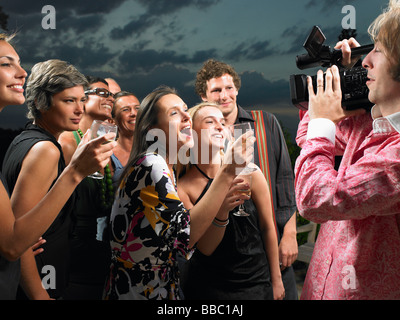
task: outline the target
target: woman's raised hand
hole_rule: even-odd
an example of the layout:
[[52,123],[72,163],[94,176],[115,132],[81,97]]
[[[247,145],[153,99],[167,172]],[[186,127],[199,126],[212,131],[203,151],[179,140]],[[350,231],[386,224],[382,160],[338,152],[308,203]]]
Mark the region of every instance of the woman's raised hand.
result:
[[244,168],[247,164],[252,162],[254,150],[254,144],[256,140],[253,130],[249,130],[234,141],[229,141],[226,150],[223,161],[223,166],[229,166],[237,175],[236,168]]
[[94,139],[90,140],[90,130],[88,130],[82,139],[70,162],[69,166],[75,169],[78,174],[83,178],[94,172],[98,171],[105,167],[109,161],[117,142],[113,141],[114,134],[110,133]]

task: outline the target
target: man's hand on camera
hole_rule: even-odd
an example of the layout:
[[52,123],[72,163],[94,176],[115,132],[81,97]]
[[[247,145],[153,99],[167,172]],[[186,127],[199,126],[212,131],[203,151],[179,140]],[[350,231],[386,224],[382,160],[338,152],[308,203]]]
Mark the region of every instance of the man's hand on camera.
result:
[[359,115],[365,113],[365,109],[360,109],[348,111],[344,110],[341,105],[342,95],[340,84],[340,76],[338,67],[334,65],[326,71],[325,78],[325,86],[324,83],[324,75],[321,69],[317,74],[317,91],[315,94],[310,76],[307,78],[309,97],[309,107],[308,111],[311,121],[312,119],[323,118],[328,119],[332,121],[336,124],[343,119],[352,116]]
[[349,38],[351,39],[345,39],[341,41],[338,42],[334,48],[340,50],[341,48],[342,52],[342,58],[340,62],[342,66],[348,69],[352,68],[361,57],[362,56],[359,56],[351,58],[351,48],[359,47],[361,45],[353,38]]

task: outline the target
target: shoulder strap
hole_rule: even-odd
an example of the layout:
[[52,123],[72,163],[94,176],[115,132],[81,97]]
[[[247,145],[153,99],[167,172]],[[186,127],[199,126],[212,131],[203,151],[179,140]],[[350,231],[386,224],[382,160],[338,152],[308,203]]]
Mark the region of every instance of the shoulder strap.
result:
[[194,165],[201,174],[209,180],[214,180],[212,179],[198,167],[197,164],[194,164]]
[[255,133],[257,141],[257,144],[259,159],[260,168],[266,178],[269,185],[271,185],[270,180],[269,166],[268,155],[266,133],[264,122],[263,115],[261,110],[252,110],[251,113],[255,121]]
[[73,131],[73,134],[77,143],[78,146],[81,140],[79,133],[77,131]]
[[272,208],[275,227],[277,229],[274,206],[274,202],[272,194],[272,186],[270,176],[268,155],[267,142],[266,132],[264,120],[264,116],[262,110],[252,110],[251,113],[255,121],[254,125],[255,129],[255,134],[257,142],[257,147],[258,151],[260,168],[264,175],[266,179],[270,189],[271,199]]

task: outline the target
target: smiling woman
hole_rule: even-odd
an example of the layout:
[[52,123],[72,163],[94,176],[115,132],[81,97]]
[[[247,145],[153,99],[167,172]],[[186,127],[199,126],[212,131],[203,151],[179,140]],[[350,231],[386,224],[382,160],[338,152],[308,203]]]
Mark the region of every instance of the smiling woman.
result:
[[[212,300],[282,299],[285,295],[280,270],[277,237],[274,224],[268,184],[259,168],[251,176],[252,186],[247,185],[237,180],[231,188],[220,210],[226,212],[224,217],[218,216],[204,235],[196,244],[196,248],[188,261],[181,264],[181,272],[182,289],[186,300],[191,300],[195,299]],[[185,169],[183,174],[178,181],[178,193],[186,208],[190,209],[198,203],[213,183],[213,179],[220,168],[223,155],[225,137],[228,133],[224,126],[225,120],[219,105],[214,103],[204,102],[191,108],[189,112],[193,120],[193,129],[200,138],[200,142],[195,148],[198,155],[199,163],[191,162]],[[245,218],[236,216],[239,204],[244,204],[246,211],[250,214]],[[204,146],[208,146],[208,152],[204,153]],[[237,177],[246,181],[242,174]],[[249,190],[252,197],[247,196]]]
[[0,53],[0,65],[2,73],[0,80],[0,96],[2,97],[0,103],[0,112],[6,105],[18,105],[23,104],[25,100],[23,86],[25,82],[27,75],[26,71],[20,66],[20,62],[19,57],[12,46],[8,42],[14,37],[12,36],[9,37],[3,34],[0,34],[0,40],[2,45],[2,49]]
[[[211,224],[217,214],[235,176],[236,163],[223,164],[217,174],[213,185],[201,201],[189,211],[184,206],[177,193],[174,166],[178,151],[183,147],[193,147],[193,138],[191,132],[192,122],[185,103],[172,88],[162,87],[155,90],[144,98],[137,116],[133,146],[130,158],[122,175],[120,184],[112,210],[110,221],[112,258],[105,290],[105,299],[179,299],[179,273],[177,259],[178,253],[187,254]],[[155,142],[147,140],[147,133],[152,129],[162,131],[167,138],[163,149],[168,151],[168,156],[164,156],[160,153],[149,152],[149,147]],[[244,160],[239,154],[237,159]]]
[[[65,164],[60,145],[57,143],[57,139],[64,130],[73,130],[77,128],[83,112],[83,104],[85,100],[84,87],[87,83],[83,75],[74,67],[63,61],[57,60],[50,60],[36,64],[33,68],[27,83],[27,97],[26,101],[29,111],[29,117],[33,120],[20,135],[16,137],[10,146],[4,158],[3,171],[9,188],[12,195],[11,200],[14,213],[17,218],[21,217],[39,203],[62,173],[65,168]],[[43,246],[44,252],[37,256],[36,263],[31,250],[28,250],[21,258],[21,266],[22,272],[21,283],[26,295],[30,298],[59,298],[66,286],[68,259],[68,232],[70,225],[70,202],[59,211],[58,216],[47,231],[42,236],[47,241]],[[52,265],[56,270],[56,288],[46,292],[41,285],[41,277],[39,273],[45,265]],[[25,76],[19,64],[11,63],[11,67],[1,66],[22,74],[14,80],[8,88],[10,98],[21,99],[20,85],[24,83]]]
[[[0,299],[15,299],[17,288],[20,278],[20,264],[19,257],[40,238],[52,223],[80,181],[87,175],[103,167],[111,154],[115,143],[102,144],[107,138],[106,136],[89,142],[87,134],[85,140],[75,154],[70,165],[65,168],[50,190],[46,190],[46,195],[28,204],[24,201],[31,201],[31,194],[37,194],[35,186],[25,194],[13,195],[10,203],[8,186],[6,181],[0,171]],[[27,75],[24,69],[20,66],[19,57],[9,41],[10,37],[0,33],[0,111],[9,104],[14,105],[22,104],[25,100],[22,88]],[[31,182],[35,179],[36,172],[32,170],[30,178]],[[49,169],[49,164],[45,158],[41,164]],[[48,294],[44,296],[35,295],[36,298],[48,298]],[[25,160],[18,168],[26,167]],[[39,128],[33,133],[40,134]],[[18,162],[15,157],[10,162]],[[19,175],[15,172],[14,180]],[[12,148],[17,149],[16,143]]]

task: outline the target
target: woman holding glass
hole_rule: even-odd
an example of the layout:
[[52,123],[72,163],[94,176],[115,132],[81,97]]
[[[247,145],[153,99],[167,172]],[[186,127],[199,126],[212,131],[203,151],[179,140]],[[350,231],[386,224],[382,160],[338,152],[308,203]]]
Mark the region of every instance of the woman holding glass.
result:
[[[11,195],[11,205],[15,216],[14,229],[15,239],[21,249],[30,245],[42,235],[47,241],[43,246],[44,252],[34,258],[32,250],[28,250],[21,256],[21,284],[28,297],[32,299],[40,299],[57,298],[61,296],[67,282],[68,254],[68,233],[70,217],[70,196],[78,183],[88,174],[99,168],[99,157],[103,166],[108,161],[115,143],[100,148],[107,153],[96,156],[99,150],[91,150],[84,146],[95,142],[87,143],[89,136],[85,135],[84,142],[72,159],[70,165],[66,167],[60,145],[57,143],[57,139],[64,130],[75,130],[78,126],[83,110],[83,104],[85,100],[84,87],[87,83],[85,78],[72,66],[60,60],[49,60],[35,65],[27,82],[26,101],[29,111],[28,117],[33,120],[11,144],[4,158],[3,171]],[[1,59],[0,74],[1,106],[8,104],[20,104],[24,102],[23,91],[26,74],[20,66],[18,56],[15,51],[5,40],[0,40]],[[42,287],[41,276],[47,275],[48,269],[42,269],[43,266],[53,266],[52,273],[55,277],[48,285],[48,292]],[[0,223],[2,231],[0,235],[3,244],[4,234],[11,235],[3,222],[13,223],[9,217]],[[3,296],[4,266],[2,261],[0,288],[0,295]],[[2,199],[2,217],[12,210]],[[95,141],[97,149],[108,137],[103,137]],[[9,286],[6,290],[15,294],[16,288]],[[13,275],[18,281],[18,272]],[[11,242],[6,242],[12,248]],[[82,152],[89,152],[84,156]],[[5,196],[3,188],[1,194]],[[27,238],[26,242],[21,239]]]
[[[219,211],[235,177],[236,163],[232,163],[230,150],[215,178],[213,185],[200,202],[188,211],[177,194],[174,168],[181,149],[193,147],[193,140],[191,128],[191,121],[186,105],[173,89],[166,87],[161,87],[149,94],[142,102],[137,117],[133,147],[129,161],[121,177],[121,181],[111,215],[110,220],[112,257],[109,277],[105,289],[105,299],[179,299],[179,273],[177,259],[178,252],[185,254],[190,251],[193,246],[203,235],[213,222],[217,223],[216,219],[226,219],[225,213]],[[254,137],[250,135],[243,137],[254,144]],[[243,155],[235,155],[242,160],[246,160]],[[242,199],[247,196],[236,197]]]
[[[247,215],[238,215],[239,206],[233,201],[231,211],[226,219],[210,226],[207,232],[196,244],[196,249],[191,257],[185,264],[182,271],[182,287],[185,299],[227,300],[262,299],[284,299],[284,289],[281,277],[279,262],[277,237],[273,220],[269,188],[260,169],[240,174],[238,178],[248,182],[252,198],[244,202],[244,210]],[[178,193],[186,208],[190,209],[200,201],[209,188],[213,185],[216,174],[220,168],[225,139],[230,132],[225,127],[225,121],[222,113],[216,104],[204,102],[188,110],[193,122],[193,130],[197,133],[199,144],[195,146],[196,152],[194,159],[199,159],[197,164],[187,165],[182,176],[178,181]],[[218,241],[214,241],[214,246],[209,245],[213,235],[218,237]],[[208,155],[208,159],[202,154],[206,151]],[[238,192],[249,192],[241,188]]]

